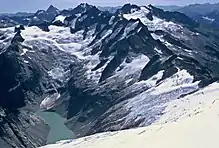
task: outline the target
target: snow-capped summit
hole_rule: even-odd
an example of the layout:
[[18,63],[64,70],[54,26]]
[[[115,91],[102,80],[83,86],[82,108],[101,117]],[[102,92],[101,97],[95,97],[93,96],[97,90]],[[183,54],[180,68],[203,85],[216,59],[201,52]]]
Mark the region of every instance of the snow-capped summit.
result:
[[[155,7],[151,5],[145,6],[139,6],[128,4],[127,4],[122,7],[122,8],[117,10],[117,14],[121,14],[128,19],[131,18],[141,18],[142,20],[142,22],[148,23],[153,22],[154,26],[161,21],[171,22],[176,23],[180,23],[181,25],[185,25],[189,27],[198,27],[198,23],[193,20],[185,15],[178,12],[171,12],[165,11],[161,9]],[[155,22],[156,24],[154,24]],[[169,26],[168,28],[170,28]]]

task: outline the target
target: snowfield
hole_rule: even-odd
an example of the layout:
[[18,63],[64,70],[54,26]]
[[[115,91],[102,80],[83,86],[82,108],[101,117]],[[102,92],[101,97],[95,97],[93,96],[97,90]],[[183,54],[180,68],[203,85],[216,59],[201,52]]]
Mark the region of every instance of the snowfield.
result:
[[161,19],[155,16],[153,16],[153,20],[149,20],[147,17],[147,15],[150,11],[150,8],[146,7],[141,7],[141,9],[130,14],[125,14],[122,16],[128,20],[133,19],[137,19],[139,18],[142,22],[142,23],[148,27],[148,29],[152,31],[157,30],[170,30],[174,32],[175,31],[176,33],[176,31],[181,29],[182,27],[179,25],[172,22],[169,22]]
[[69,140],[60,141],[55,144],[53,144],[41,147],[42,148],[109,148],[140,148],[144,147],[157,148],[196,148],[194,147],[203,148],[218,148],[219,144],[217,139],[219,135],[219,125],[218,127],[219,119],[219,83],[213,83],[207,87],[191,95],[184,97],[179,100],[172,101],[166,104],[167,105],[166,109],[158,122],[146,127],[139,128],[115,132],[108,132],[94,135],[82,138]]

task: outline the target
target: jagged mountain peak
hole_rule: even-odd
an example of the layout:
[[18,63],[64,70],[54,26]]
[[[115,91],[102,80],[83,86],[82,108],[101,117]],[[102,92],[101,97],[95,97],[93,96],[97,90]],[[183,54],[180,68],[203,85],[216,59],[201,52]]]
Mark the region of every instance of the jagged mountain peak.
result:
[[80,15],[89,11],[91,14],[92,12],[91,13],[92,9],[95,13],[95,11],[99,11],[95,6],[91,5],[90,5],[87,3],[82,3],[80,4],[76,7],[72,9],[65,9],[60,12],[60,15],[68,18],[66,19],[68,20],[80,16]]
[[51,5],[46,9],[48,10],[39,10],[34,14],[35,16],[40,15],[45,15],[45,13],[50,14],[56,14],[60,13],[59,9],[55,7],[52,5]]
[[80,13],[82,13],[94,8],[96,8],[96,7],[87,3],[82,3],[76,7],[72,10],[75,14]]
[[59,9],[58,9],[52,5],[51,4],[47,10],[39,10],[33,15],[28,18],[24,18],[24,20],[28,20],[25,25],[31,26],[38,25],[46,23],[53,21],[56,16],[60,14],[60,13]]
[[133,11],[140,10],[140,7],[134,4],[133,4],[127,3],[129,4],[125,4],[124,6],[117,10],[116,14],[117,12],[117,14],[122,13],[132,13]]
[[52,5],[50,5],[46,11],[48,13],[59,13],[60,11],[60,10]]
[[87,3],[82,3],[78,5],[83,8],[96,7],[93,5],[91,5]]

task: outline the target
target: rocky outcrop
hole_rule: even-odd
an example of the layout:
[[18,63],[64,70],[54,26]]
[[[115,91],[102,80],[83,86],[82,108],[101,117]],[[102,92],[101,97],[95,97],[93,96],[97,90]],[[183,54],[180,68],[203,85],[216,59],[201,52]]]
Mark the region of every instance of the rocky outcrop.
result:
[[39,118],[33,113],[35,112],[25,109],[20,109],[33,102],[32,101],[40,95],[40,72],[36,68],[30,65],[25,64],[19,54],[20,50],[20,45],[24,40],[21,35],[19,30],[17,32],[12,40],[11,44],[4,53],[0,54],[0,67],[1,71],[0,78],[0,91],[1,95],[0,104],[0,108],[1,112],[0,117],[0,128],[1,134],[0,143],[1,147],[11,148],[16,147],[23,148],[28,147],[33,148],[41,145],[46,143],[46,138],[49,131],[49,127]]

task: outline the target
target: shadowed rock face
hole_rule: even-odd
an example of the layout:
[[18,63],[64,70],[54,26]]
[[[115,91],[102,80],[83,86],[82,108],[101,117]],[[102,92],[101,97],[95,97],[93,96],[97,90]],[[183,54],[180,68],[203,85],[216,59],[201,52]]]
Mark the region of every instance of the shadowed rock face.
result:
[[[6,53],[1,55],[1,69],[5,69],[1,74],[1,84],[5,84],[6,85],[1,85],[1,94],[4,94],[0,97],[2,97],[0,105],[7,108],[18,108],[24,106],[24,94],[23,94],[21,85],[19,80],[20,78],[22,82],[21,73],[21,66],[18,60],[17,58],[16,60],[16,51],[12,51],[11,53],[6,54]],[[14,48],[10,50],[17,50]]]
[[[218,80],[219,70],[217,66],[219,62],[219,47],[217,35],[203,29],[194,21],[182,14],[174,12],[165,12],[152,6],[141,7],[128,4],[120,9],[114,14],[101,11],[94,6],[82,4],[74,9],[64,10],[59,13],[65,20],[61,23],[47,22],[23,28],[23,27],[0,29],[1,48],[0,53],[0,84],[6,84],[0,86],[1,100],[0,98],[1,124],[0,128],[2,135],[0,141],[6,147],[34,147],[44,144],[49,128],[33,112],[38,108],[56,112],[69,120],[65,124],[79,137],[105,131],[113,131],[138,127],[147,126],[157,121],[163,114],[167,103],[193,93]],[[58,11],[51,6],[46,12],[54,13]],[[12,138],[12,134],[17,135]]]
[[[21,40],[21,36],[18,31],[13,39],[11,44],[8,48],[4,53],[0,54],[0,67],[1,71],[0,78],[0,91],[1,95],[0,100],[0,108],[1,112],[0,119],[0,130],[1,132],[0,145],[7,148],[16,147],[22,147],[20,148],[29,147],[35,147],[44,144],[46,141],[46,137],[50,128],[40,119],[32,112],[24,110],[20,110],[20,108],[24,107],[31,102],[31,99],[34,99],[35,95],[40,95],[40,92],[36,90],[39,86],[40,77],[39,72],[35,67],[28,66],[23,63],[23,59],[19,55],[20,48],[19,46],[20,42],[25,40]],[[41,133],[36,131],[41,131]]]

